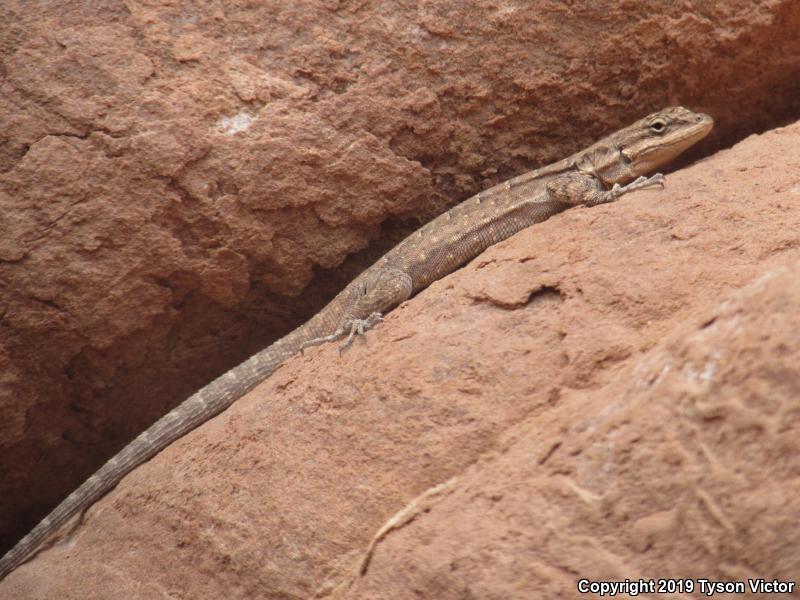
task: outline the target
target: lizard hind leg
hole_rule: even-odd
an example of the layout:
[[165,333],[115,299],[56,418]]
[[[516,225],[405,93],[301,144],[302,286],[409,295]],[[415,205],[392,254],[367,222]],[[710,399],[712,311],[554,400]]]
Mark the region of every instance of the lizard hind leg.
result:
[[351,296],[346,314],[335,331],[329,335],[319,337],[303,342],[300,349],[301,351],[308,347],[336,340],[346,335],[346,339],[340,347],[340,352],[350,346],[356,335],[363,335],[368,330],[383,320],[383,313],[410,297],[413,289],[413,284],[410,276],[400,269],[382,266],[364,273],[351,284]]

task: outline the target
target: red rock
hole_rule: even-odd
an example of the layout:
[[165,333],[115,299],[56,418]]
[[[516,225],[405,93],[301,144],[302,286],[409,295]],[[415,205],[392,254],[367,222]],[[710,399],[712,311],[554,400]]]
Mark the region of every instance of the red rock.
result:
[[[340,356],[335,345],[322,346],[293,359],[251,393],[132,473],[92,508],[73,536],[21,567],[0,584],[0,596],[45,598],[96,597],[155,598],[171,592],[190,597],[490,598],[573,597],[578,580],[675,577],[727,579],[754,577],[789,579],[797,572],[798,466],[797,412],[800,309],[800,123],[747,140],[669,178],[666,190],[635,193],[611,205],[567,211],[500,244],[392,312],[382,324]],[[394,517],[396,525],[380,535],[366,564],[371,541]]]
[[[117,449],[190,393],[311,315],[326,299],[416,223],[488,185],[563,156],[636,117],[665,105],[679,103],[714,114],[716,134],[687,161],[799,114],[800,9],[794,2],[716,0],[695,5],[625,2],[613,7],[539,0],[514,6],[483,2],[321,2],[127,3],[29,3],[5,0],[0,5],[0,553],[8,548]],[[752,228],[754,206],[743,204],[726,218],[733,229],[718,243],[760,268],[765,257],[791,250],[785,221],[777,220],[762,235],[777,246],[752,257],[739,229]],[[639,323],[667,318],[684,300],[665,292],[655,304],[646,289],[618,299],[605,281],[593,283],[592,291]],[[706,229],[705,219],[690,224],[676,216],[667,241],[689,245]],[[731,276],[706,290],[705,272],[690,275],[706,301],[744,280]],[[623,361],[634,351],[624,342],[606,349],[605,363]],[[675,285],[667,262],[650,275],[663,289]],[[499,303],[524,301],[525,285],[519,284],[494,300]],[[715,246],[704,255],[678,258],[718,266]],[[584,369],[571,374],[570,386],[591,386]],[[592,352],[576,351],[560,359],[592,363]],[[766,153],[750,167],[774,165]],[[547,289],[536,302],[557,302]],[[601,343],[585,333],[588,349]]]

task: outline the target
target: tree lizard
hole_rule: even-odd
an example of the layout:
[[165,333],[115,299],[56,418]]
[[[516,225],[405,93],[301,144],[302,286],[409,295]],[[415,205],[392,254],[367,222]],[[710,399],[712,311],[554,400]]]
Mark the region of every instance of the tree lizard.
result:
[[0,580],[35,553],[65,522],[80,514],[114,487],[125,475],[182,436],[219,413],[272,374],[283,361],[311,345],[346,337],[345,345],[381,320],[383,314],[432,283],[462,266],[490,246],[535,223],[539,223],[574,205],[592,206],[612,202],[628,192],[663,184],[663,174],[647,176],[704,137],[714,125],[710,116],[674,106],[648,116],[565,159],[498,184],[460,203],[407,237],[357,277],[309,321],[199,390],[135,438],[62,502],[0,560]]

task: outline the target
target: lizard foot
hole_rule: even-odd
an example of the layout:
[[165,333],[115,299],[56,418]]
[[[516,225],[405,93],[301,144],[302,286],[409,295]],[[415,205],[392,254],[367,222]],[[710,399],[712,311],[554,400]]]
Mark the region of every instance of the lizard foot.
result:
[[378,312],[373,312],[365,319],[351,319],[343,325],[345,328],[349,326],[349,333],[346,339],[339,348],[340,353],[350,346],[355,335],[364,335],[365,331],[373,327],[379,322],[383,321],[383,316]]
[[655,186],[662,188],[664,187],[664,175],[660,173],[657,173],[649,177],[641,176],[626,185],[622,186],[616,183],[613,185],[611,191],[614,198],[616,198],[626,193]]
[[378,312],[372,312],[366,319],[354,318],[346,318],[334,333],[309,340],[302,343],[300,349],[301,354],[308,347],[334,341],[347,334],[347,338],[339,348],[340,353],[350,346],[355,335],[364,335],[365,331],[371,328],[379,322],[383,321],[383,316]]

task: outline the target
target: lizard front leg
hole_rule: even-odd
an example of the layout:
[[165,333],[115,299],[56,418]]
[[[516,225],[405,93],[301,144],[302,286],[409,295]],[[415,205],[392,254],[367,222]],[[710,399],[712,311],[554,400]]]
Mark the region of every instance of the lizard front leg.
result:
[[333,341],[347,334],[345,342],[340,346],[340,352],[350,345],[355,335],[361,335],[383,319],[382,314],[410,297],[413,289],[413,284],[410,276],[400,269],[394,267],[378,266],[366,272],[354,281],[346,291],[348,296],[347,301],[348,305],[345,316],[332,334],[308,340],[301,345],[301,351],[310,346]]
[[624,194],[637,190],[655,186],[664,187],[664,176],[658,173],[650,177],[640,177],[624,186],[615,183],[610,190],[604,189],[601,181],[596,177],[584,172],[573,172],[560,175],[547,183],[546,188],[549,195],[557,201],[573,205],[582,204],[586,206],[593,206],[614,201]]

